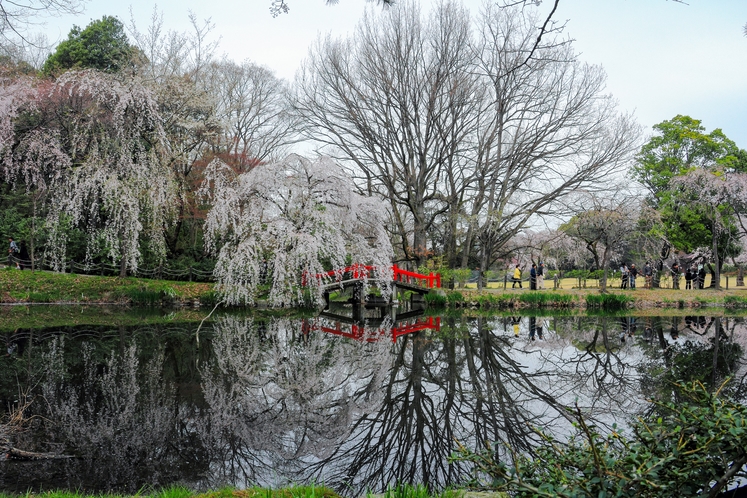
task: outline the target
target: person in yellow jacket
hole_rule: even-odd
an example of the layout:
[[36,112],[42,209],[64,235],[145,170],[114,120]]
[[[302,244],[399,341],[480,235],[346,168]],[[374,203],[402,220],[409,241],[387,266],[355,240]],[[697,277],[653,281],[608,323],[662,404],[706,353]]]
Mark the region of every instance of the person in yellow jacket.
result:
[[519,288],[522,288],[521,274],[521,270],[519,265],[517,264],[513,273],[512,284],[512,288],[515,288],[517,283],[518,283]]

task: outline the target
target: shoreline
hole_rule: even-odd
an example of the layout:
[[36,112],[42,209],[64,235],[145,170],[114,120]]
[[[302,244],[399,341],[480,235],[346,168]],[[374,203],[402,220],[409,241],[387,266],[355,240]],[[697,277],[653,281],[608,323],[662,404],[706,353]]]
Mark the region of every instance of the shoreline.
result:
[[[632,290],[609,287],[604,294],[594,287],[572,288],[575,278],[562,281],[564,288],[536,290],[494,287],[478,290],[474,288],[438,289],[425,296],[429,308],[466,309],[567,309],[638,310],[661,309],[714,308],[734,309],[747,308],[747,287],[734,287],[718,290],[710,288],[700,289],[637,288]],[[10,269],[0,270],[0,307],[41,305],[78,306],[149,306],[168,309],[201,309],[214,306],[219,300],[212,283],[141,279],[134,277],[107,277]],[[261,303],[257,305],[236,307],[249,310],[264,309]]]

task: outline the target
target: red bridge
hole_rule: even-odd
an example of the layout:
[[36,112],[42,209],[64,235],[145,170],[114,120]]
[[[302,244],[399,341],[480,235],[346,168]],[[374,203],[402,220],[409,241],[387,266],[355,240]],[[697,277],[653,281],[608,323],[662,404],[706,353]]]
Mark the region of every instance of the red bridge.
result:
[[[317,279],[332,280],[324,286],[325,288],[330,289],[336,286],[346,286],[367,279],[377,280],[376,275],[380,273],[378,267],[359,264],[355,264],[344,268],[315,275]],[[435,274],[432,272],[428,275],[420,274],[399,268],[396,264],[391,267],[392,275],[392,282],[397,286],[423,293],[429,289],[441,287],[441,279],[440,274]],[[303,282],[306,286],[306,277],[304,276]]]

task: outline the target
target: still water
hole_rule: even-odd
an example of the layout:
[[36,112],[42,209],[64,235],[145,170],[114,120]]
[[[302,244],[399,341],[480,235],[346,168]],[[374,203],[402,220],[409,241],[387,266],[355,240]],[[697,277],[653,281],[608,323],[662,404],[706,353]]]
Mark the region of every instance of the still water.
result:
[[517,450],[530,450],[537,438],[534,427],[561,436],[571,430],[564,406],[576,406],[601,427],[620,425],[649,408],[646,399],[669,396],[668,381],[696,378],[714,386],[730,375],[740,380],[746,372],[747,323],[740,317],[692,316],[658,317],[602,316],[413,316],[393,324],[388,318],[360,327],[327,317],[309,319],[225,314],[198,328],[200,322],[158,325],[24,329],[2,333],[3,355],[0,364],[0,401],[3,407],[25,406],[22,429],[0,433],[0,445],[58,456],[36,460],[0,459],[0,491],[22,492],[43,489],[132,492],[179,482],[197,490],[227,485],[240,486],[315,482],[326,484],[351,497],[367,490],[379,491],[397,482],[422,483],[436,489],[461,483],[470,472],[467,464],[449,460],[457,442],[477,450],[489,441],[505,442]]

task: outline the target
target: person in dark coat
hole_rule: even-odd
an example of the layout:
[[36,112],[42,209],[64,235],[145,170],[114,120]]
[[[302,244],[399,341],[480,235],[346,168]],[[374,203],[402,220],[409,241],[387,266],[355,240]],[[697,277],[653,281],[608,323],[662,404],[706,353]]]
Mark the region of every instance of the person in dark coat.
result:
[[686,290],[688,289],[692,289],[692,287],[693,273],[691,267],[688,266],[688,267],[685,274],[686,286]]
[[706,273],[705,269],[703,265],[698,265],[697,284],[697,288],[699,289],[703,289],[705,280]]
[[671,268],[671,273],[673,285],[673,289],[679,289],[679,271],[680,273],[679,265],[675,262],[674,262]]
[[631,290],[636,288],[636,278],[638,274],[638,271],[635,265],[636,264],[631,264],[630,269],[629,267],[630,281],[630,286]]
[[644,279],[645,277],[645,282],[644,286],[647,290],[652,288],[652,277],[653,273],[652,268],[650,262],[647,261],[644,267],[643,271]]
[[530,272],[530,290],[536,290],[537,288],[537,273],[536,264],[533,263]]

